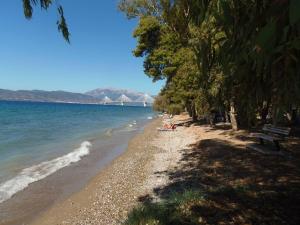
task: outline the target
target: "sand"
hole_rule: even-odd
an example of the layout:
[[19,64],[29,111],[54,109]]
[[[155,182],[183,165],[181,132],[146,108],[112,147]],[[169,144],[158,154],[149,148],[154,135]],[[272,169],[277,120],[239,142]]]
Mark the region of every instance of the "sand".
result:
[[126,216],[129,210],[136,204],[138,197],[143,191],[143,182],[147,176],[146,172],[147,164],[152,161],[154,155],[155,149],[151,144],[151,140],[157,137],[156,127],[161,125],[160,119],[152,121],[145,129],[144,132],[134,137],[129,143],[127,151],[102,170],[92,181],[87,184],[85,188],[61,203],[55,205],[31,224],[41,225],[46,224],[52,225],[57,224],[119,224]]
[[[248,133],[244,131],[233,131],[224,124],[219,127],[213,128],[207,125],[200,125],[180,126],[174,131],[161,132],[156,129],[169,120],[160,118],[154,120],[147,125],[143,133],[137,135],[131,140],[125,153],[116,159],[99,173],[86,187],[66,200],[54,206],[31,224],[35,225],[86,224],[109,225],[120,224],[125,220],[128,213],[132,208],[148,200],[154,201],[161,201],[164,192],[169,186],[173,192],[175,187],[182,184],[189,185],[195,183],[197,188],[208,190],[215,185],[231,185],[253,183],[260,174],[261,169],[254,173],[255,179],[250,180],[249,173],[244,175],[240,167],[234,168],[239,164],[226,165],[231,160],[235,160],[234,163],[241,162],[240,158],[245,157],[246,167],[253,166],[263,167],[270,162],[269,158],[264,158],[257,153],[250,152],[245,146],[252,141],[247,139]],[[177,122],[187,119],[186,115],[172,117],[172,122]],[[262,159],[262,165],[255,163]],[[275,162],[283,159],[274,158]],[[247,160],[253,160],[252,164]],[[213,184],[213,180],[219,180]],[[240,172],[242,176],[237,176]]]
[[[76,224],[119,224],[125,219],[127,214],[139,201],[142,196],[151,196],[155,197],[151,190],[158,186],[169,183],[167,176],[157,175],[160,171],[164,171],[176,166],[177,161],[181,158],[181,154],[178,150],[183,148],[191,144],[196,141],[196,135],[190,135],[189,130],[184,127],[179,127],[173,132],[158,132],[156,128],[162,126],[162,118],[153,121],[147,125],[143,133],[139,134],[130,141],[126,152],[101,171],[92,181],[88,183],[84,189],[64,201],[53,206],[32,223],[33,225]],[[179,117],[172,120],[177,122],[180,118]]]
[[[126,217],[128,212],[142,200],[146,196],[155,201],[160,200],[153,190],[159,187],[166,185],[171,182],[168,176],[164,171],[173,170],[178,165],[183,153],[182,149],[189,149],[191,145],[201,138],[211,138],[219,132],[205,132],[210,127],[197,127],[193,126],[189,127],[182,126],[178,126],[176,131],[157,131],[157,128],[169,120],[159,118],[153,121],[146,127],[143,133],[139,134],[130,141],[127,151],[104,169],[82,190],[61,203],[55,205],[33,222],[32,225],[77,224],[95,224],[99,225],[104,224],[120,224]],[[175,116],[171,121],[176,122],[187,119],[187,116]]]

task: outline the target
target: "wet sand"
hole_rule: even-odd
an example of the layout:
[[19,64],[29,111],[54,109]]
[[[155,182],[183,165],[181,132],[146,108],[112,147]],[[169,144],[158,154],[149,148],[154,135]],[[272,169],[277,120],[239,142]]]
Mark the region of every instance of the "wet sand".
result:
[[[155,128],[162,126],[162,119],[157,119],[148,124],[143,133],[137,135],[130,141],[127,151],[111,163],[103,170],[82,190],[61,203],[56,205],[31,224],[36,225],[58,225],[63,224],[82,225],[86,224],[95,225],[109,225],[120,224],[125,220],[128,213],[133,207],[148,201],[155,202],[163,200],[168,193],[192,187],[207,193],[208,200],[203,200],[203,204],[208,205],[212,209],[197,207],[203,221],[216,221],[212,224],[229,224],[233,221],[239,221],[233,224],[250,224],[251,218],[264,218],[265,209],[256,206],[260,199],[255,199],[249,203],[255,210],[254,214],[248,218],[247,208],[244,204],[243,199],[250,196],[231,199],[233,193],[229,192],[224,204],[224,198],[209,198],[211,189],[226,186],[233,188],[243,185],[254,185],[261,194],[266,194],[262,184],[267,183],[268,187],[274,189],[274,193],[280,195],[281,189],[276,186],[281,185],[283,177],[287,177],[282,183],[290,185],[289,191],[299,187],[299,171],[297,154],[291,159],[279,158],[275,156],[267,157],[256,152],[251,151],[246,148],[246,144],[254,141],[246,138],[249,136],[247,131],[233,131],[226,126],[214,127],[193,124],[189,127],[181,126],[174,131],[160,132]],[[287,220],[294,221],[298,220],[299,205],[297,204],[292,207],[292,214],[285,206],[281,209],[280,214],[289,215]],[[273,196],[268,203],[270,207],[274,204],[281,204],[282,199]],[[295,197],[295,192],[287,192],[287,206]],[[176,116],[172,119],[175,123],[188,118],[186,116]],[[269,179],[272,174],[278,178],[278,184],[274,185]],[[233,208],[224,214],[222,203],[225,208]],[[270,217],[271,224],[282,224],[272,222],[277,221]],[[291,146],[286,149],[299,149]],[[220,217],[214,217],[217,212]]]
[[143,187],[147,176],[147,166],[153,159],[156,147],[152,145],[152,141],[157,137],[156,127],[161,126],[161,119],[156,119],[149,123],[145,128],[143,133],[138,134],[131,140],[125,153],[120,156],[107,166],[79,192],[73,195],[61,203],[56,204],[38,218],[32,224],[40,225],[68,224],[117,224],[126,217],[129,210],[136,204],[138,196],[144,194],[145,190]]
[[7,201],[0,204],[0,225],[13,225],[28,224],[33,220],[40,217],[40,215],[55,205],[65,200],[73,194],[78,192],[106,166],[125,151],[131,138],[142,131],[146,121],[141,121],[138,126],[132,128],[125,127],[121,129],[116,129],[112,132],[106,133],[100,133],[98,137],[89,140],[92,144],[89,155],[83,158],[78,162],[72,164],[57,171],[53,174],[43,179],[33,183],[23,190],[17,193]]
[[[152,121],[146,126],[143,132],[138,134],[131,139],[126,151],[110,163],[101,169],[99,173],[79,191],[78,186],[88,182],[81,170],[83,168],[74,166],[67,168],[73,182],[69,185],[69,189],[73,189],[74,194],[67,198],[60,201],[52,202],[45,202],[40,197],[40,205],[46,208],[48,203],[48,210],[42,213],[38,210],[35,219],[29,223],[33,225],[76,224],[93,224],[97,225],[106,224],[119,224],[126,219],[128,212],[135,206],[147,198],[156,201],[160,201],[154,190],[167,185],[171,182],[165,171],[173,170],[179,163],[184,153],[182,150],[188,150],[192,144],[196,143],[200,139],[216,135],[215,132],[206,132],[205,128],[180,126],[174,131],[169,131],[161,132],[157,131],[157,127],[161,127],[163,123],[168,123],[169,119],[163,119],[159,118]],[[188,119],[188,116],[176,116],[171,120],[176,123]],[[15,220],[12,224],[29,224],[25,220]],[[45,191],[53,190],[48,193],[51,195],[55,188],[47,187]],[[39,184],[43,187],[43,181]],[[85,162],[88,167],[89,162]],[[55,176],[59,176],[59,171]],[[63,177],[60,182],[63,183]],[[77,189],[72,186],[76,185]]]
[[[73,224],[95,224],[99,225],[104,224],[120,224],[126,217],[129,211],[147,196],[155,197],[153,191],[156,187],[167,184],[169,181],[167,176],[159,174],[176,166],[182,155],[181,149],[186,148],[197,140],[197,135],[185,127],[178,127],[176,131],[158,132],[157,127],[162,127],[162,119],[156,119],[147,125],[143,133],[137,135],[130,141],[127,151],[111,163],[103,170],[82,190],[61,203],[57,204],[32,223],[34,225]],[[187,118],[178,116],[172,121],[174,122]]]
[[[166,194],[182,189],[189,188],[194,185],[204,191],[214,187],[213,179],[220,179],[221,184],[239,185],[250,182],[247,175],[241,177],[236,175],[243,172],[234,162],[230,167],[227,162],[236,156],[239,162],[241,157],[249,164],[248,160],[253,158],[253,167],[264,167],[267,163],[281,161],[281,158],[275,158],[271,161],[260,154],[249,151],[245,146],[252,141],[247,139],[248,133],[244,131],[233,131],[229,128],[225,127],[220,128],[193,124],[189,127],[181,126],[177,127],[176,131],[159,132],[156,128],[161,127],[163,123],[169,120],[155,119],[146,126],[143,132],[136,135],[129,143],[127,150],[103,169],[80,191],[74,194],[65,200],[52,206],[35,220],[30,225],[61,225],[65,224],[76,225],[108,225],[121,224],[126,218],[129,211],[134,207],[147,201],[157,202],[163,200]],[[187,119],[186,114],[172,118],[175,123]],[[264,170],[260,169],[253,175],[261,176]],[[223,174],[221,167],[226,165],[226,169]],[[257,160],[263,160],[262,166]],[[244,211],[241,207],[242,216]]]

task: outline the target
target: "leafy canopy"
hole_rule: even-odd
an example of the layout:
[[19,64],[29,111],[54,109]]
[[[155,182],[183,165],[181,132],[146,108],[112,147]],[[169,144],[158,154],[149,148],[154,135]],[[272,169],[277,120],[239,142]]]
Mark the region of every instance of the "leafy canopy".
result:
[[27,19],[31,19],[33,14],[33,7],[34,7],[38,5],[44,10],[49,10],[47,9],[55,3],[53,2],[55,2],[59,17],[57,21],[57,23],[58,31],[61,32],[65,40],[69,43],[70,43],[70,35],[66,20],[64,16],[64,14],[63,7],[56,2],[58,1],[48,0],[23,0],[23,4],[24,14]]
[[251,124],[259,114],[266,110],[273,110],[273,120],[276,120],[278,111],[287,112],[292,108],[300,106],[300,70],[299,66],[300,50],[300,1],[296,0],[238,0],[122,0],[119,7],[130,18],[139,18],[139,23],[133,35],[138,40],[134,55],[138,57],[144,57],[144,63],[145,73],[154,80],[165,79],[167,83],[160,94],[160,102],[164,104],[167,111],[175,104],[177,109],[186,110],[199,115],[215,110],[229,110],[229,105],[235,108],[241,124]]

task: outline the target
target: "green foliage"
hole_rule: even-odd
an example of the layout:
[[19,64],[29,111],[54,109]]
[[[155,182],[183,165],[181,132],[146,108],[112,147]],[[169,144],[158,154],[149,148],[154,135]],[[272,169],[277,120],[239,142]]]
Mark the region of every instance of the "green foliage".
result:
[[179,104],[177,104],[173,103],[168,106],[168,111],[170,114],[177,115],[181,113],[182,112],[184,112],[184,108],[183,105]]
[[125,0],[121,0],[119,3],[119,9],[124,12],[126,13],[127,18],[131,19],[131,18],[147,16],[154,16],[158,17],[159,16],[161,11],[159,5],[159,3],[155,0],[129,0],[131,1]]
[[60,16],[59,21],[58,19],[57,24],[59,32],[61,32],[63,36],[68,43],[70,42],[70,38],[69,40],[70,35],[67,25],[66,20],[64,16],[64,12],[62,6],[60,6],[56,9],[58,9],[58,12]]
[[265,48],[265,49],[269,47],[269,48],[272,47],[272,43],[274,39],[274,35],[276,31],[276,23],[274,21],[270,21],[266,26],[264,26],[258,34],[257,37],[257,44],[259,48]]
[[289,14],[290,24],[293,25],[297,23],[298,21],[299,23],[300,17],[300,1],[296,0],[292,0],[290,1],[289,12],[290,10]]
[[151,16],[146,16],[148,17],[141,17],[139,25],[135,31],[134,30],[133,36],[138,39],[138,44],[135,50],[134,51],[134,55],[137,57],[142,57],[147,54],[153,51],[159,40],[160,34],[160,25],[158,21],[155,17]]
[[168,199],[162,202],[158,203],[147,203],[139,207],[134,209],[129,215],[127,219],[124,224],[133,225],[169,225],[194,224],[198,224],[199,217],[193,213],[193,207],[200,203],[203,199],[203,193],[196,191],[185,191],[183,194],[175,193]]
[[[23,4],[24,14],[27,19],[31,19],[32,18],[33,10],[33,6],[37,6],[39,4],[41,8],[41,9],[46,10],[53,4],[53,0],[23,0]],[[64,16],[64,12],[62,7],[61,5],[57,5],[57,9],[58,11],[59,17],[57,21],[57,24],[59,32],[61,32],[65,40],[69,43],[70,41],[70,35],[66,20]]]
[[167,97],[163,95],[159,95],[157,96],[156,96],[153,104],[153,108],[155,111],[162,112],[167,112],[168,110],[169,103],[167,98],[165,98]]
[[[139,18],[140,22],[134,34],[138,40],[138,44],[134,52],[136,56],[144,57],[144,63],[145,73],[154,80],[165,79],[167,84],[160,95],[166,99],[170,105],[181,105],[192,115],[206,114],[217,109],[228,110],[230,105],[235,107],[241,125],[252,125],[255,121],[257,116],[264,108],[264,104],[275,112],[288,112],[292,106],[300,106],[300,76],[299,72],[300,40],[300,6],[297,0],[284,1],[258,0],[251,1],[245,0],[238,1],[232,0],[205,0],[197,1],[177,0],[173,1],[169,0],[143,1],[122,0],[120,8],[126,13]],[[276,123],[277,113],[273,113],[273,119]],[[164,104],[163,109],[168,108]]]

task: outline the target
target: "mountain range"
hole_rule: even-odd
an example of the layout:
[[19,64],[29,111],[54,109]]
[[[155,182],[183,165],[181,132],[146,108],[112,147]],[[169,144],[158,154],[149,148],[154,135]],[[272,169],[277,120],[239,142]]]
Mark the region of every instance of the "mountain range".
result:
[[83,93],[77,93],[62,91],[53,91],[31,90],[22,90],[14,91],[10,90],[0,89],[0,100],[23,101],[49,102],[73,103],[92,104],[119,104],[120,102],[125,103],[141,103],[146,102],[149,104],[153,104],[153,96],[140,92],[130,91],[132,90],[109,88],[101,88]]
[[86,92],[85,94],[99,99],[105,99],[109,98],[110,100],[120,102],[120,101],[127,102],[143,102],[145,101],[149,103],[153,103],[153,97],[155,96],[151,96],[145,93],[133,91],[131,90],[122,89],[108,88],[99,88],[94,90]]

